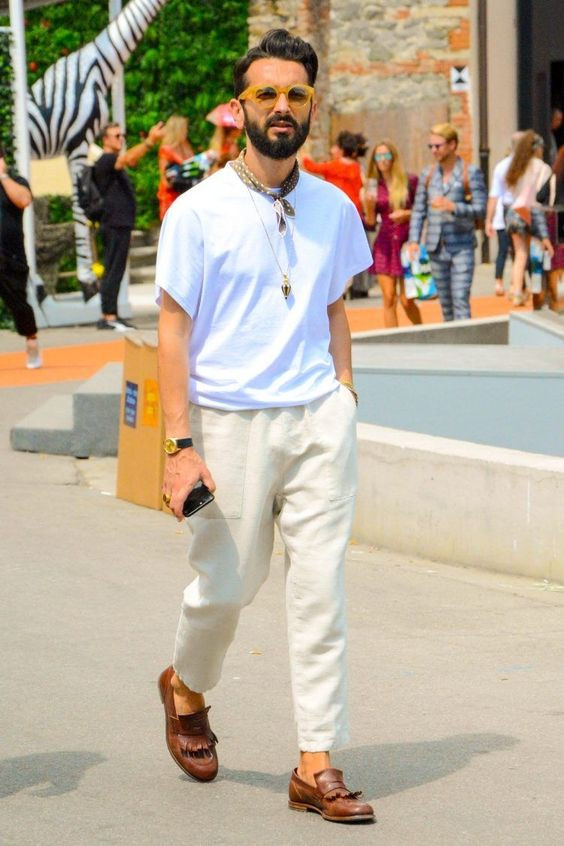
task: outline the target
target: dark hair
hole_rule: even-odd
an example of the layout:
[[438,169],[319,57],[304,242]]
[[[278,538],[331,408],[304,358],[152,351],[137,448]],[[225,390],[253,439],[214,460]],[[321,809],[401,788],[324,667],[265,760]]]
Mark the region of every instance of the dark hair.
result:
[[366,153],[368,148],[367,141],[365,137],[362,133],[356,133],[355,136],[357,144],[356,157],[363,157]]
[[362,133],[354,133],[344,130],[339,133],[336,142],[337,146],[342,150],[347,157],[358,158],[364,156],[367,150],[367,144],[366,139]]
[[298,37],[294,37],[286,29],[272,29],[265,34],[258,45],[248,50],[245,56],[238,60],[234,69],[234,94],[236,98],[244,91],[247,86],[245,77],[248,70],[253,62],[265,58],[274,58],[297,62],[303,65],[307,73],[309,85],[313,86],[317,77],[318,65],[317,55],[311,45]]
[[358,145],[357,136],[349,131],[345,130],[340,132],[337,138],[337,145],[343,152],[346,156],[351,157],[356,156]]
[[102,132],[102,138],[106,137],[108,133],[108,130],[114,128],[119,128],[120,124],[115,122],[111,122],[107,124],[106,124]]

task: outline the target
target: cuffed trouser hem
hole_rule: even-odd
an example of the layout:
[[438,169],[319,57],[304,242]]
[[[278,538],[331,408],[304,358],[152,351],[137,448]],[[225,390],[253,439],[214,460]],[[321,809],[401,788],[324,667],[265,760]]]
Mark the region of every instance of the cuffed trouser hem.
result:
[[349,740],[349,732],[345,726],[337,734],[333,733],[324,735],[323,734],[317,735],[312,739],[310,735],[306,738],[301,738],[298,734],[298,747],[301,752],[321,752],[338,750],[348,744]]

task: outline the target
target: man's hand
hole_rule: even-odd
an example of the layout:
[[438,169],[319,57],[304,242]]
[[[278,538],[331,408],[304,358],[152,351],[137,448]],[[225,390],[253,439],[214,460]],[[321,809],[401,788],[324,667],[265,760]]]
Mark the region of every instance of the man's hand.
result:
[[178,452],[171,456],[167,455],[162,490],[164,495],[170,495],[171,499],[168,506],[179,522],[183,519],[182,509],[185,499],[200,480],[213,492],[216,487],[210,472],[202,459],[192,446]]
[[7,166],[4,157],[0,157],[0,175],[7,173]]
[[147,138],[150,144],[154,145],[161,142],[165,134],[165,130],[163,121],[160,121],[151,128],[148,133]]
[[451,200],[446,197],[438,195],[434,197],[431,201],[431,207],[436,210],[443,212],[454,212],[455,208],[455,204]]
[[492,224],[492,221],[488,220],[486,220],[485,225],[485,234],[486,234],[488,238],[490,238],[494,237],[495,233],[495,231]]
[[407,245],[407,251],[410,261],[414,261],[419,253],[419,246],[418,242],[409,242]]

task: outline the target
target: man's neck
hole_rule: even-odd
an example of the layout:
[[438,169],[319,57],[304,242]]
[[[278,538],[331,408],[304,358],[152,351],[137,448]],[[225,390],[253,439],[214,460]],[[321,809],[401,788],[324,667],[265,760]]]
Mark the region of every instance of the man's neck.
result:
[[258,152],[249,144],[246,149],[245,158],[245,163],[257,179],[262,183],[269,188],[278,188],[291,173],[295,163],[296,159],[295,155],[287,159],[273,159],[263,155]]
[[458,157],[456,153],[451,153],[453,154],[444,159],[441,163],[441,169],[444,174],[450,174],[454,168]]

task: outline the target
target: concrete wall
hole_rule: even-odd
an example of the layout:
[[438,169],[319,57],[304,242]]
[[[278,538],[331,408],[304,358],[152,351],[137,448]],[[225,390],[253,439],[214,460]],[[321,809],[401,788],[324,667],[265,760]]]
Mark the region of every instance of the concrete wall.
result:
[[564,459],[528,454],[367,425],[359,424],[359,487],[354,534],[356,540],[435,560],[531,577],[540,580],[564,582],[564,522],[562,518],[562,492],[564,488]]
[[386,344],[469,344],[507,345],[508,341],[508,330],[509,322],[506,316],[499,317],[463,320],[437,324],[425,324],[400,328],[354,333],[353,338],[355,345]]
[[382,345],[355,347],[353,357],[355,383],[360,395],[359,418],[362,422],[444,437],[556,456],[564,456],[564,357],[559,350],[494,346]]
[[513,346],[552,348],[564,349],[564,317],[542,311],[542,313],[511,313],[509,321],[509,344]]

